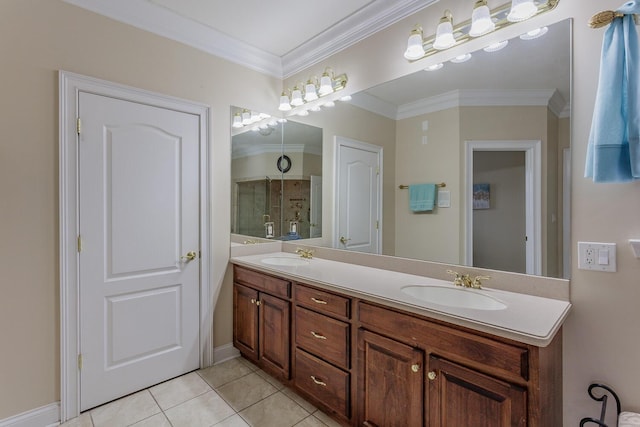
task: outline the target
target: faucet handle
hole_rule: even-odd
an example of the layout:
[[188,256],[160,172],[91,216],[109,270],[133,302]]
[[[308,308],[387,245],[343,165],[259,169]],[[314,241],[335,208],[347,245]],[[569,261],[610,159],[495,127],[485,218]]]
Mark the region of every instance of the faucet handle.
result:
[[490,276],[476,276],[471,283],[471,286],[476,289],[480,289],[482,288],[482,284],[481,281],[490,279]]
[[464,276],[466,275],[461,275],[461,274],[455,271],[451,270],[447,270],[448,275],[449,274],[454,275],[454,277],[453,284],[457,286],[464,286]]

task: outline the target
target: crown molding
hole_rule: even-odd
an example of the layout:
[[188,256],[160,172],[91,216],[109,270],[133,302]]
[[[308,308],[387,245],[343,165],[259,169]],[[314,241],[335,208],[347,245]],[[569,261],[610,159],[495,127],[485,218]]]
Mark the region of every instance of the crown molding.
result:
[[287,78],[313,65],[318,63],[332,55],[351,46],[373,34],[425,8],[440,0],[379,0],[360,10],[334,25],[322,33],[289,52],[282,57],[283,69],[283,78]]
[[262,73],[283,79],[303,70],[416,12],[440,0],[379,0],[360,10],[286,54],[282,58],[240,41],[210,27],[179,15],[169,10],[144,0],[62,0],[68,3],[187,45]]
[[110,18],[179,42],[246,67],[267,75],[282,78],[283,71],[281,58],[231,37],[210,27],[182,16],[144,0],[62,0],[67,3],[80,7]]
[[568,117],[569,105],[557,90],[540,89],[540,90],[455,90],[431,97],[398,106],[381,100],[371,95],[365,93],[355,95],[351,103],[359,107],[380,115],[396,120],[401,120],[451,108],[471,106],[547,106],[557,117]]

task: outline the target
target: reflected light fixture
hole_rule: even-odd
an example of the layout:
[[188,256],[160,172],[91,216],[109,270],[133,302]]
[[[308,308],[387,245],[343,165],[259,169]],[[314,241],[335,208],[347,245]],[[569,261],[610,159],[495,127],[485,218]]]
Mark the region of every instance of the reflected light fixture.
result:
[[450,62],[455,63],[462,63],[467,61],[472,57],[471,53],[467,53],[465,54],[459,55],[454,58],[450,60]]
[[234,113],[232,127],[235,128],[241,128],[244,126],[242,122],[242,117],[240,113],[236,113],[235,115]]
[[[319,83],[316,76],[311,77],[305,84],[297,84],[292,91],[284,90],[280,96],[278,109],[281,111],[290,111],[297,107],[305,106],[304,109],[308,115],[308,110],[319,111],[320,107],[333,102],[336,98],[333,93],[346,88],[347,78],[346,74],[335,76],[331,68],[327,67],[322,74]],[[290,98],[287,94],[290,93]],[[317,100],[317,105],[314,104]],[[293,111],[292,114],[297,114]]]
[[477,37],[489,33],[495,29],[495,23],[491,20],[490,11],[486,0],[477,0],[472,13],[472,21],[469,33],[470,37]]
[[538,9],[533,0],[512,0],[511,4],[511,8],[509,13],[506,19],[511,22],[519,22],[527,19],[535,15]]
[[491,44],[483,49],[484,51],[489,52],[496,52],[502,49],[507,46],[508,42],[508,40],[503,40],[505,41],[496,42]]
[[421,25],[417,25],[412,31],[409,37],[407,44],[407,48],[404,54],[404,57],[409,60],[414,60],[419,59],[424,56],[425,52],[423,45],[423,31]]
[[[471,40],[502,29],[534,16],[548,12],[556,8],[560,0],[510,0],[492,9],[488,8],[488,0],[474,0],[474,6],[470,18],[454,26],[452,14],[449,9],[445,11],[436,28],[435,33],[425,38],[422,27],[418,24],[411,31],[407,42],[406,49],[403,53],[404,58],[412,62],[422,59],[454,46],[458,46]],[[491,52],[502,45],[491,46]],[[524,39],[534,36],[523,35]]]
[[538,28],[527,32],[519,36],[521,40],[532,40],[540,37],[544,35],[548,32],[548,27],[544,27]]
[[237,111],[233,114],[232,125],[231,123],[232,128],[237,129],[241,129],[245,127],[251,127],[251,130],[258,130],[262,126],[271,126],[275,124],[275,122],[269,114],[264,113],[260,113],[246,109],[241,110],[243,111]]
[[440,69],[443,68],[444,64],[442,63],[437,63],[435,64],[434,64],[425,68],[425,71],[435,71]]
[[443,17],[440,20],[436,30],[436,35],[435,40],[433,44],[433,48],[437,50],[443,50],[449,48],[455,44],[455,39],[453,33],[453,18],[452,14],[449,10],[445,10]]

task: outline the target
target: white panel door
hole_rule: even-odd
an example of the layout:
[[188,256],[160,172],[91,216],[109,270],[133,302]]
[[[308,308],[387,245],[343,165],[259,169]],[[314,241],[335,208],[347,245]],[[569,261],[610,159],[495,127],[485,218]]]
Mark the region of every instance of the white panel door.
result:
[[[198,368],[199,362],[199,116],[191,114],[84,92],[80,92],[78,100],[82,127],[79,143],[79,224],[82,246],[79,256],[80,298],[80,350],[82,357],[80,376],[80,407],[84,410]],[[181,258],[193,250],[196,259]]]
[[346,142],[338,144],[338,152],[337,207],[336,241],[335,247],[343,249],[372,253],[380,253],[379,234],[380,184],[379,180],[380,152],[375,149],[368,149],[362,144],[352,144]]

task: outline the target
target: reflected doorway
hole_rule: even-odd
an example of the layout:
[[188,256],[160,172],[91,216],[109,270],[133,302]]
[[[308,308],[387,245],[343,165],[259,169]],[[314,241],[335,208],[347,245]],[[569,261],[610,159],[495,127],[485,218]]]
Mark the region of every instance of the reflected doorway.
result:
[[[511,271],[540,275],[542,271],[541,232],[541,141],[467,141],[465,145],[465,163],[466,167],[465,192],[465,227],[466,231],[464,263],[467,265],[500,270],[508,270],[502,263],[509,262]],[[509,197],[518,207],[508,211],[498,208],[508,205],[502,201]],[[476,187],[475,199],[484,198],[488,199],[474,205],[474,183]],[[504,250],[510,255],[505,257]],[[498,226],[489,226],[498,222]]]

